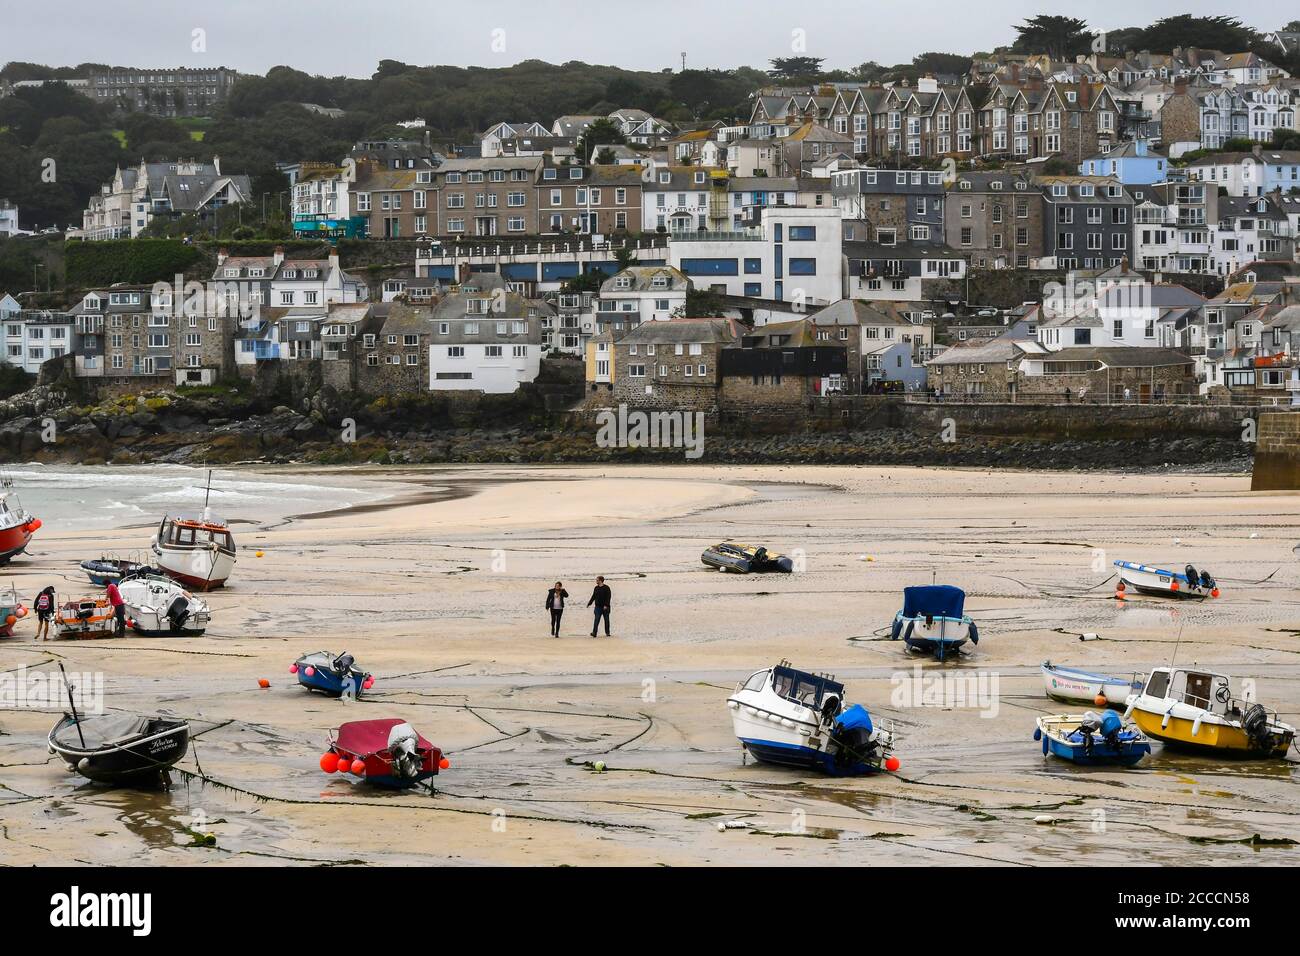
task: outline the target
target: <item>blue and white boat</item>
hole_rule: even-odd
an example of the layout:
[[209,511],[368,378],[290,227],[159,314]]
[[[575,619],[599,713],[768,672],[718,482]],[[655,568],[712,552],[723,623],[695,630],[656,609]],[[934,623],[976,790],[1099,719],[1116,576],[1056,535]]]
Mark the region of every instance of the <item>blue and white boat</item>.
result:
[[1033,739],[1041,742],[1043,756],[1051,755],[1081,765],[1110,765],[1133,766],[1151,751],[1150,743],[1133,725],[1126,726],[1119,714],[1109,710],[1100,715],[1090,711],[1082,715],[1059,715],[1039,717]]
[[878,727],[862,705],[844,706],[844,686],[829,675],[799,671],[783,660],[779,665],[756,672],[738,686],[727,703],[732,715],[733,728],[745,751],[761,763],[822,771],[837,776],[875,773],[883,769],[898,770],[898,759],[889,754],[895,740],[892,728]]
[[965,593],[961,588],[944,585],[904,587],[904,605],[892,623],[891,640],[903,639],[909,650],[934,654],[940,661],[969,641],[978,645],[979,638],[977,625],[963,612]]
[[1133,562],[1117,560],[1113,562],[1118,571],[1117,591],[1122,592],[1131,588],[1142,593],[1185,598],[1219,597],[1220,591],[1214,578],[1205,570],[1198,571],[1195,567],[1189,564],[1180,572]]
[[374,678],[356,667],[353,656],[346,653],[336,656],[328,651],[318,651],[302,655],[289,669],[296,674],[299,684],[311,690],[316,690],[338,698],[345,694],[357,698],[373,686]]
[[[1136,674],[1127,678],[1101,674],[1053,664],[1049,659],[1040,666],[1047,697],[1063,702],[1095,706],[1104,706],[1124,709],[1128,696],[1141,690],[1143,683]],[[1104,704],[1097,700],[1102,697],[1106,698]]]

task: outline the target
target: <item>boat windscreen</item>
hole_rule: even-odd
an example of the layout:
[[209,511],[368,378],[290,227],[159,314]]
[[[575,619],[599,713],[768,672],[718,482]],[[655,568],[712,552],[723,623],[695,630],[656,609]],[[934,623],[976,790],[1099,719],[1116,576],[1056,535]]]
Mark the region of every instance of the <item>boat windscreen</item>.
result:
[[963,614],[965,593],[962,589],[951,586],[932,585],[904,587],[904,599],[903,616],[911,618],[925,616],[944,617],[960,619]]
[[843,685],[829,678],[798,671],[784,666],[774,667],[773,682],[775,691],[784,698],[798,702],[811,708],[819,708],[825,695],[830,692],[843,699]]

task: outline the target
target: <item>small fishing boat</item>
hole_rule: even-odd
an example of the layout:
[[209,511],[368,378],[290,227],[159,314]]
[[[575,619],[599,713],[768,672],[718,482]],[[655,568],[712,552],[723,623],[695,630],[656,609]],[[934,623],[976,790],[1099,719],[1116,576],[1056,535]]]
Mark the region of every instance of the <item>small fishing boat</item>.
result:
[[934,654],[941,662],[947,654],[957,650],[969,640],[976,645],[979,641],[978,628],[971,618],[963,613],[965,593],[962,589],[951,586],[932,585],[904,587],[904,605],[894,619],[891,630],[891,639],[904,641],[909,650]]
[[124,577],[144,569],[147,565],[133,561],[104,556],[98,559],[82,561],[79,566],[87,575],[92,584],[99,587],[104,587],[108,584],[120,582]]
[[1175,749],[1213,755],[1252,758],[1283,757],[1295,739],[1296,728],[1280,721],[1277,712],[1234,692],[1229,675],[1194,667],[1161,667],[1153,669],[1140,692],[1130,696],[1124,718],[1131,717],[1143,733]]
[[816,770],[837,776],[871,774],[884,769],[897,770],[900,762],[889,753],[895,740],[892,729],[877,728],[865,707],[844,704],[844,686],[829,675],[798,671],[786,661],[756,672],[738,686],[727,702],[735,733],[745,751],[761,763]]
[[57,608],[54,617],[54,637],[64,639],[90,639],[115,637],[116,627],[114,609],[107,597],[100,595],[66,601]]
[[16,623],[28,614],[28,610],[18,597],[15,589],[12,585],[6,588],[0,588],[0,637],[12,637]]
[[311,690],[320,691],[339,698],[346,691],[355,697],[359,697],[374,685],[374,677],[356,667],[353,656],[345,652],[337,657],[328,651],[318,651],[302,655],[290,667],[290,672],[296,674],[299,684]]
[[702,564],[721,570],[742,573],[776,572],[789,573],[793,571],[793,562],[791,558],[768,550],[763,547],[735,543],[720,543],[705,550],[701,556]]
[[339,728],[327,751],[320,759],[321,769],[327,773],[350,773],[373,785],[402,789],[411,787],[429,779],[451,765],[440,749],[418,734],[410,724],[398,718],[385,718],[344,723]]
[[1120,716],[1113,711],[1107,710],[1100,716],[1090,711],[1082,715],[1065,715],[1045,716],[1038,718],[1033,740],[1041,741],[1044,756],[1051,755],[1082,765],[1111,765],[1132,766],[1152,751],[1150,745],[1134,727],[1126,727]]
[[210,612],[207,604],[156,569],[148,568],[139,570],[121,581],[119,591],[125,603],[128,625],[137,633],[147,636],[197,636],[204,633],[209,622]]
[[1189,563],[1181,573],[1153,566],[1118,560],[1113,563],[1118,570],[1120,581],[1116,584],[1117,591],[1122,592],[1131,588],[1142,593],[1183,598],[1193,598],[1220,597],[1220,591],[1214,578],[1206,570],[1199,571]]
[[155,778],[182,758],[188,749],[190,727],[186,720],[156,716],[104,715],[79,717],[65,714],[50,732],[48,740],[49,751],[63,759],[69,772],[75,771],[94,782],[117,785],[143,782]]
[[17,496],[13,491],[13,482],[11,477],[6,474],[0,477],[0,565],[8,563],[13,557],[24,552],[34,534],[42,525],[41,520],[30,515],[23,508]]
[[1100,674],[1053,664],[1050,660],[1042,663],[1041,668],[1045,691],[1048,697],[1063,702],[1088,705],[1113,707],[1121,710],[1126,706],[1128,697],[1142,687],[1142,682],[1135,677],[1125,678]]
[[233,570],[236,558],[235,543],[226,522],[214,516],[209,505],[212,475],[209,471],[202,516],[164,516],[151,546],[157,566],[166,574],[190,588],[199,591],[214,590],[223,587]]

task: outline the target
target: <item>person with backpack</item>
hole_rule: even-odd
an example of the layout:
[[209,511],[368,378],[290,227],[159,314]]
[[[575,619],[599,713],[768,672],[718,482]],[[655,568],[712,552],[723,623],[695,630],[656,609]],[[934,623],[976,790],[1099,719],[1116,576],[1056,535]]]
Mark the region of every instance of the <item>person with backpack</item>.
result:
[[47,586],[37,596],[33,605],[37,615],[37,640],[49,639],[50,622],[53,616],[56,606],[55,587]]

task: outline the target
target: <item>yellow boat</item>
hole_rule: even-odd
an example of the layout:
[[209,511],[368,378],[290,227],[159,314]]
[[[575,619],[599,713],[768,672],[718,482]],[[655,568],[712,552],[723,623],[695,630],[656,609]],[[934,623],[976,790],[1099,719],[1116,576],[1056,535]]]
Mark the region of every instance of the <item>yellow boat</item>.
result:
[[1187,668],[1161,667],[1152,670],[1141,692],[1128,697],[1125,718],[1131,717],[1144,734],[1174,748],[1213,755],[1262,758],[1284,756],[1295,739],[1296,729],[1280,721],[1277,714],[1257,702],[1235,695],[1228,675],[1195,667]]

